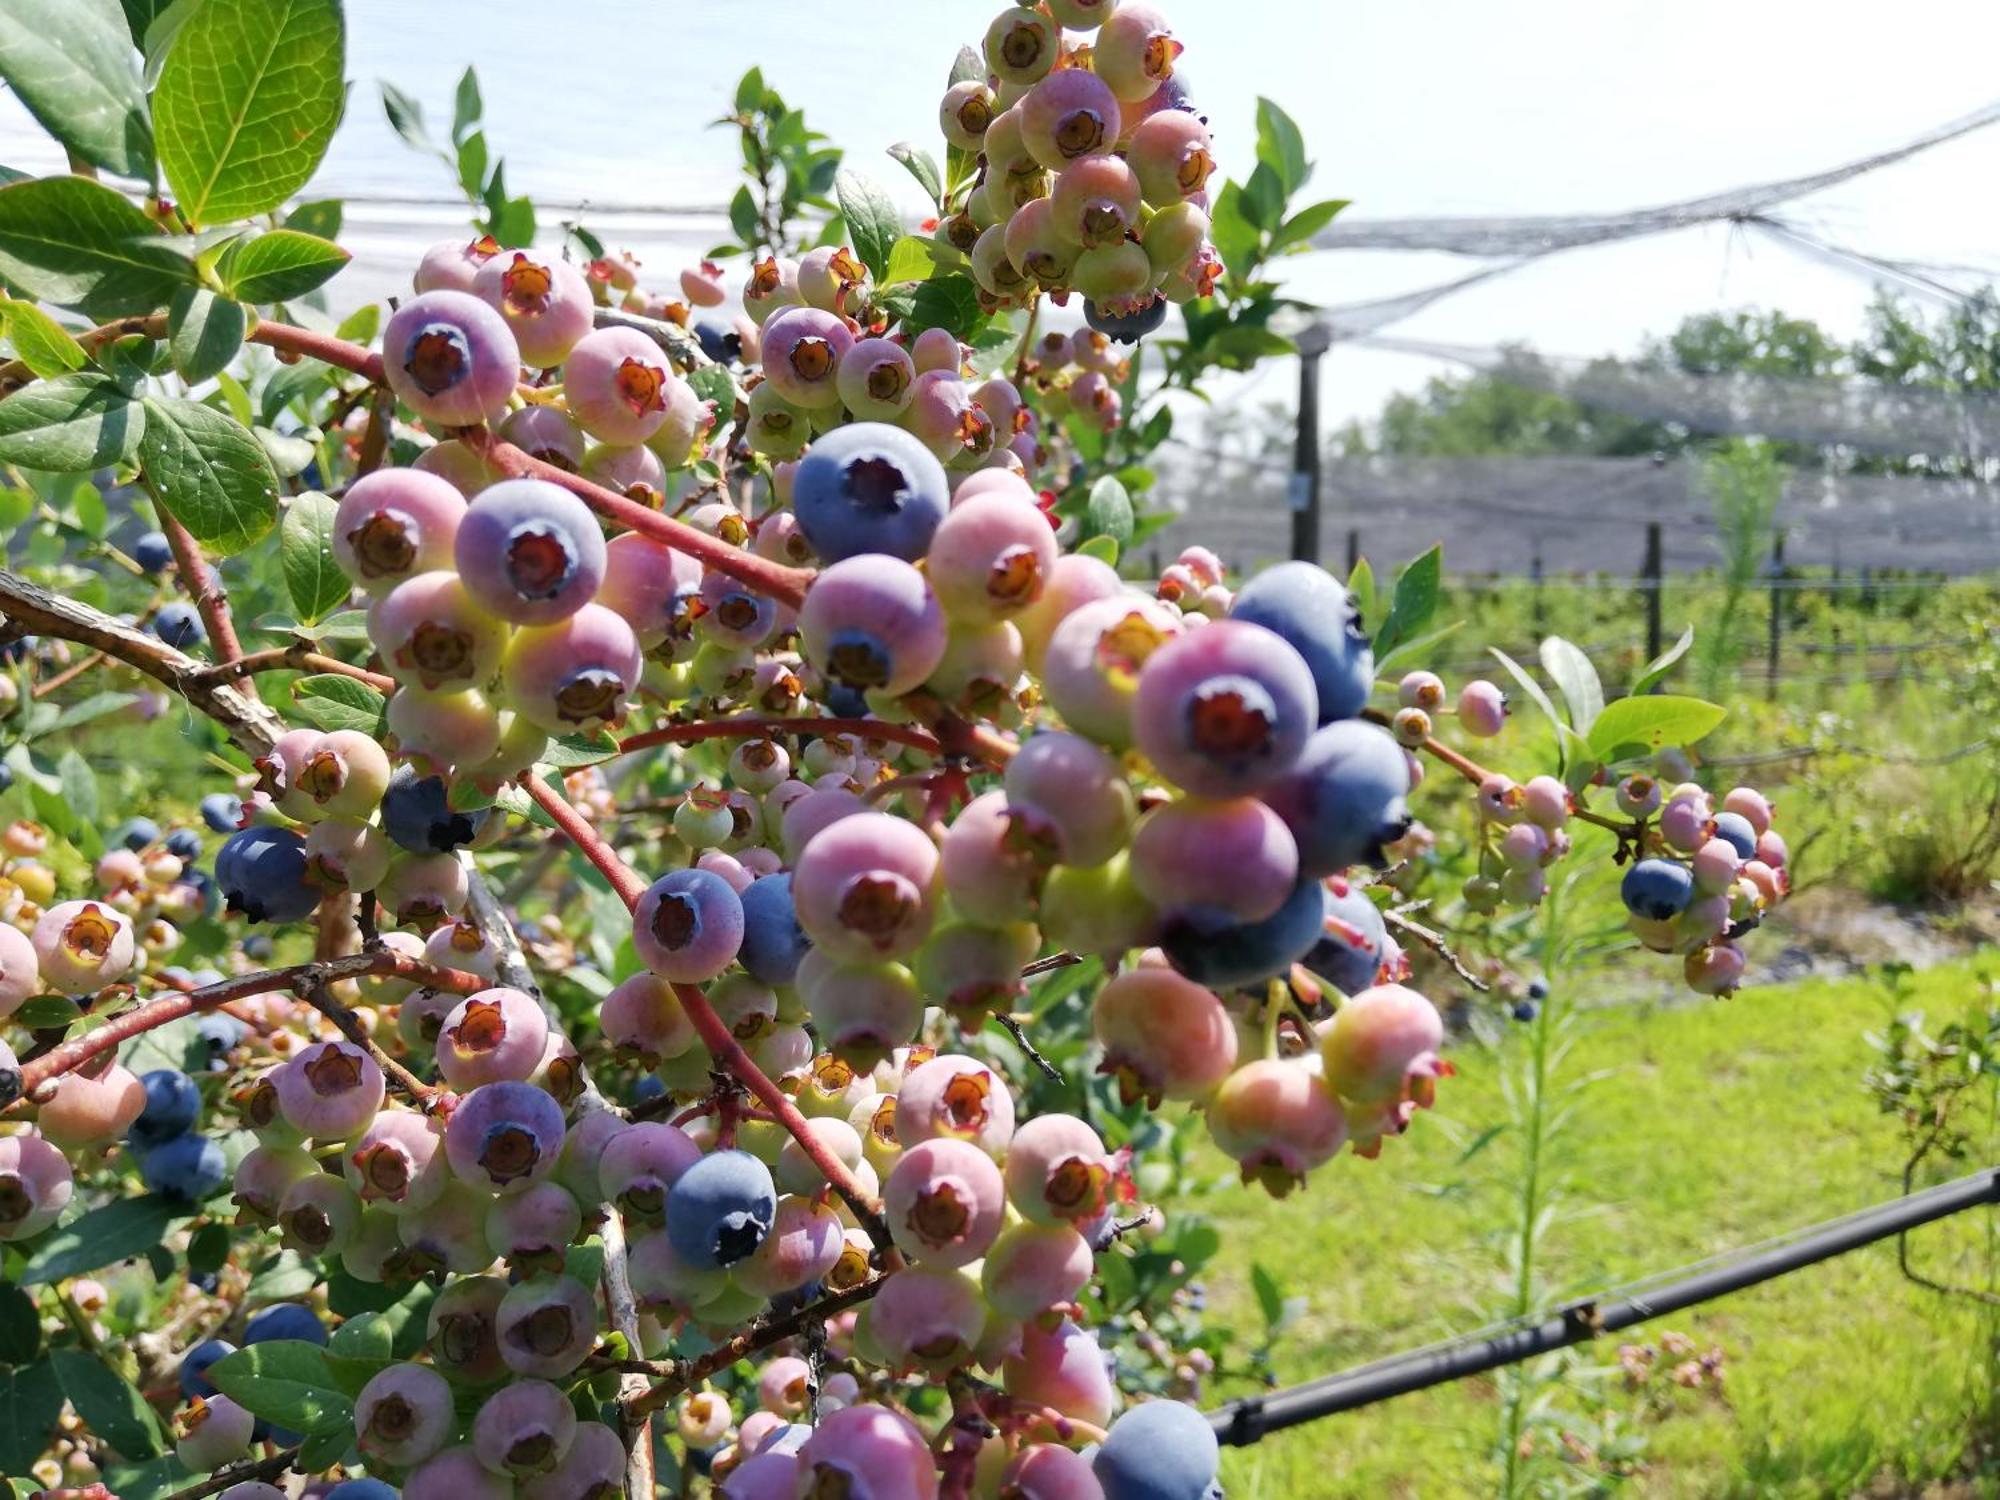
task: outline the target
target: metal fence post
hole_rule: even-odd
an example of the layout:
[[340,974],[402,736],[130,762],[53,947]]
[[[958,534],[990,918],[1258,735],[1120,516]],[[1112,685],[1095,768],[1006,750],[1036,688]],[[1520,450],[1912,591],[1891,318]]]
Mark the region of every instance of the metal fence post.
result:
[[1315,322],[1294,339],[1300,358],[1300,382],[1294,462],[1288,496],[1292,522],[1292,559],[1318,563],[1320,555],[1321,487],[1321,440],[1319,428],[1319,362],[1333,341],[1330,329]]
[[1646,524],[1646,540],[1641,572],[1641,589],[1645,610],[1646,646],[1645,656],[1648,662],[1656,659],[1663,649],[1662,632],[1662,599],[1663,539],[1661,522],[1651,521]]

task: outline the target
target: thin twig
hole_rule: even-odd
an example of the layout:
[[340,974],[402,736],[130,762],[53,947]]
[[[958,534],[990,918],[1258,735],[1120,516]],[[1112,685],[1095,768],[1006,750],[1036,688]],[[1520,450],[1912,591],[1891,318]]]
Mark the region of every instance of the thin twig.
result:
[[165,1496],[162,1500],[201,1500],[207,1496],[219,1493],[238,1483],[253,1481],[271,1482],[284,1474],[299,1456],[302,1445],[289,1448],[269,1457],[220,1469],[203,1481]]
[[1022,1022],[1013,1015],[1003,1012],[995,1012],[993,1017],[1010,1035],[1031,1063],[1052,1081],[1063,1082],[1063,1074],[1038,1051],[1026,1035]]
[[352,1009],[335,999],[324,976],[314,974],[299,987],[300,996],[332,1022],[347,1040],[370,1056],[384,1074],[421,1110],[432,1112],[448,1091],[420,1079],[406,1066],[389,1055],[367,1032]]
[[[160,526],[169,542],[182,586],[194,603],[207,630],[218,663],[234,662],[243,655],[218,570],[207,563],[196,540],[156,496],[155,505]],[[253,700],[257,697],[254,682],[245,682],[242,691]]]
[[387,693],[396,688],[395,679],[317,652],[304,642],[296,642],[290,645],[263,649],[245,654],[232,661],[219,662],[196,675],[204,683],[226,683],[271,670],[285,670],[346,676]]
[[739,716],[662,726],[626,737],[618,744],[621,754],[665,744],[687,744],[722,738],[767,738],[782,734],[847,735],[906,745],[935,756],[943,752],[937,738],[919,728],[873,719]]
[[1443,934],[1414,920],[1408,913],[1425,908],[1429,902],[1421,902],[1386,910],[1382,913],[1385,924],[1412,938],[1435,953],[1447,963],[1461,979],[1478,991],[1486,992],[1491,986],[1469,970],[1451,947]]

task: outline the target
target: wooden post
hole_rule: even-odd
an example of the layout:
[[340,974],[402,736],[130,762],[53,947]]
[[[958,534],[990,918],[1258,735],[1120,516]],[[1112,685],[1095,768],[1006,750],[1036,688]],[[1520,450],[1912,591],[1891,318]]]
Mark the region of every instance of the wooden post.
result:
[[1351,577],[1361,558],[1359,529],[1351,526],[1346,533],[1346,577]]

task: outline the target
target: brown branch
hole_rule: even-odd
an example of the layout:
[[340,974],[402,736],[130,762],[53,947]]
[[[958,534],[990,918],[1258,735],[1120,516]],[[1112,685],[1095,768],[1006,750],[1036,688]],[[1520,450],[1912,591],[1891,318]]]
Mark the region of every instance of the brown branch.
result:
[[384,948],[349,956],[237,976],[190,991],[156,997],[26,1063],[21,1070],[23,1094],[31,1095],[40,1085],[75,1068],[128,1039],[187,1015],[202,1013],[250,996],[287,990],[301,993],[312,984],[373,975],[394,975],[434,988],[465,994],[489,987],[487,981],[476,975],[415,960],[395,950]]
[[93,648],[136,669],[185,697],[192,706],[222,726],[238,746],[253,757],[266,751],[286,727],[270,708],[246,696],[233,686],[203,681],[206,665],[150,635],[79,602],[51,592],[12,573],[0,569],[0,615],[5,621],[4,634],[45,634]]
[[1063,1081],[1063,1074],[1038,1051],[1027,1036],[1022,1022],[1013,1015],[1003,1012],[996,1012],[993,1017],[1008,1033],[1023,1052],[1028,1060],[1048,1078],[1058,1083]]
[[[628,1248],[621,1213],[615,1205],[608,1205],[600,1234],[604,1249],[602,1276],[606,1305],[613,1327],[621,1334],[635,1359],[641,1354],[637,1304],[629,1277]],[[647,1500],[655,1494],[652,1424],[649,1412],[636,1409],[650,1388],[646,1376],[627,1372],[619,1380],[620,1433],[627,1450],[625,1496]]]
[[[155,508],[160,525],[169,542],[182,586],[193,601],[207,629],[214,655],[219,663],[233,662],[243,655],[225,593],[221,587],[219,570],[206,564],[196,540],[155,496]],[[242,691],[251,699],[257,698],[254,683],[246,682]]]
[[109,659],[108,654],[100,650],[91,652],[75,663],[54,675],[36,684],[32,690],[31,696],[38,701],[47,697]]
[[298,1457],[302,1447],[294,1446],[267,1458],[238,1464],[218,1471],[198,1483],[165,1496],[163,1500],[199,1500],[227,1489],[236,1484],[249,1481],[272,1481],[284,1474]]
[[1428,902],[1420,902],[1404,907],[1387,909],[1382,913],[1385,923],[1434,952],[1450,966],[1460,978],[1477,990],[1483,992],[1490,990],[1489,984],[1472,973],[1463,963],[1441,933],[1412,919],[1409,912],[1427,907]]
[[593,313],[594,326],[598,328],[616,327],[634,330],[650,338],[683,369],[704,368],[714,364],[702,350],[698,338],[677,324],[632,313],[619,308],[599,307]]
[[341,675],[364,683],[386,694],[397,687],[395,679],[314,651],[306,643],[296,642],[287,646],[261,649],[203,669],[196,676],[205,683],[232,682],[264,671],[283,670]]
[[766,1316],[699,1358],[675,1365],[673,1373],[661,1379],[639,1398],[624,1406],[628,1415],[656,1411],[681,1393],[746,1357],[796,1335],[809,1326],[873,1298],[887,1279],[885,1274],[874,1276],[840,1292],[834,1293],[779,1316]]
[[773,562],[682,522],[676,521],[588,480],[532,456],[479,426],[462,431],[459,438],[496,468],[513,477],[533,477],[559,485],[582,499],[594,512],[628,529],[666,544],[776,600],[796,607],[801,604],[814,572]]
[[942,752],[937,738],[917,727],[864,718],[833,718],[741,716],[662,726],[628,736],[619,743],[620,754],[660,745],[696,743],[719,738],[759,738],[784,734],[847,735],[905,745],[936,756]]
[[394,396],[385,389],[377,391],[370,403],[368,416],[357,458],[356,477],[365,476],[380,466],[387,454],[393,421]]
[[[384,383],[381,357],[349,341],[286,324],[259,321],[246,336],[248,341],[272,348],[283,358],[308,357],[364,377],[376,384]],[[168,334],[168,316],[161,313],[148,316],[131,316],[100,325],[77,336],[86,351],[93,352],[102,345],[128,336],[159,340]],[[26,363],[17,359],[0,367],[0,392],[11,391],[35,378]]]
[[393,1083],[421,1110],[432,1113],[449,1090],[422,1081],[406,1066],[389,1055],[368,1033],[353,1010],[335,998],[324,975],[316,972],[298,987],[299,996],[329,1019],[349,1042],[371,1056],[385,1077]]

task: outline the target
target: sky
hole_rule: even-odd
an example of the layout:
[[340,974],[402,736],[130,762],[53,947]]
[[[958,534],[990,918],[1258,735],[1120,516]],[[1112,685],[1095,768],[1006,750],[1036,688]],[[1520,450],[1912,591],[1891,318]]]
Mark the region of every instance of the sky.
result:
[[[1255,98],[1268,94],[1297,118],[1317,167],[1307,195],[1352,198],[1355,217],[1614,211],[1812,171],[1898,143],[1999,97],[2000,7],[1912,0],[1892,8],[1856,0],[1684,0],[1672,6],[1601,0],[1268,0],[1258,5],[1166,0],[1162,7],[1188,49],[1180,62],[1210,120],[1223,170],[1239,177],[1253,164]],[[936,101],[958,45],[978,38],[997,7],[984,0],[885,0],[860,8],[796,0],[348,0],[352,105],[312,195],[444,199],[444,167],[403,147],[384,122],[375,81],[387,77],[423,101],[441,125],[458,72],[471,62],[482,76],[489,136],[515,187],[542,202],[655,207],[662,213],[623,220],[647,264],[666,270],[720,236],[714,223],[684,212],[725,202],[738,164],[732,133],[707,129],[750,64],[919,215],[920,194],[884,150],[901,139],[937,148]],[[1709,228],[1557,256],[1439,303],[1393,330],[1407,337],[1480,346],[1521,340],[1563,355],[1622,352],[1704,309],[1776,305],[1852,333],[1871,293],[1866,282],[1736,230]],[[2000,266],[2000,125],[1913,161],[1802,202],[1791,213],[1818,232],[1877,255]],[[1368,299],[1452,279],[1475,264],[1444,254],[1337,252],[1298,256],[1281,267],[1291,294],[1323,303]],[[358,259],[335,287],[335,301],[396,291],[417,251],[452,225],[442,208],[352,206],[344,238]],[[1342,345],[1327,362],[1322,400],[1329,425],[1376,411],[1384,397],[1445,368],[1430,360]],[[59,162],[17,103],[0,98],[0,163],[53,171]],[[1292,378],[1282,361],[1252,385],[1253,399],[1282,399]]]

